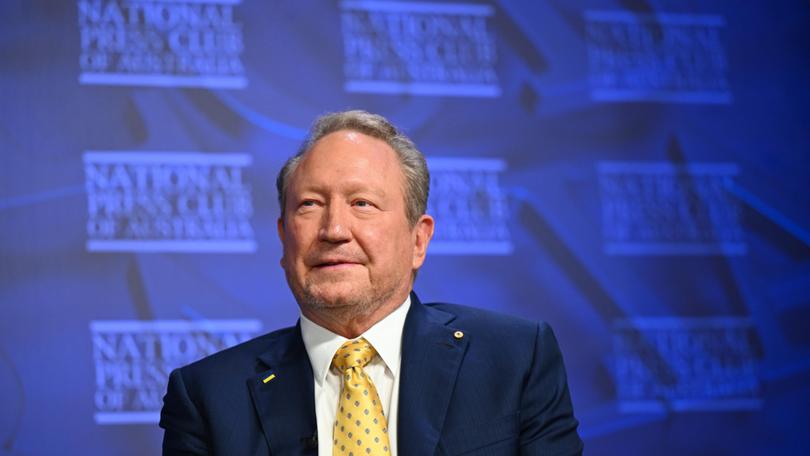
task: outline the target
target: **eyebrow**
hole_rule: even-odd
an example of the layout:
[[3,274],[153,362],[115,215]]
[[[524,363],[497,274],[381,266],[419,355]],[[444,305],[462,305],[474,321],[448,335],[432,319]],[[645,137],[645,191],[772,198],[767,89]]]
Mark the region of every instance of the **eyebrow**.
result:
[[328,189],[324,185],[309,183],[304,183],[300,189],[300,193],[311,192],[321,194],[325,194],[329,192],[336,191],[340,193],[356,194],[357,193],[368,193],[385,198],[388,194],[385,189],[386,188],[379,187],[375,189],[367,185],[362,181],[350,181],[336,189],[333,186]]

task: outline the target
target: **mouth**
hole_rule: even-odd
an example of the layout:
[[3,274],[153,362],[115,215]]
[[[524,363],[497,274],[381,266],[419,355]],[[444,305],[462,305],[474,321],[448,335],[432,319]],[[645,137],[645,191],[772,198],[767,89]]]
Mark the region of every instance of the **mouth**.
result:
[[327,260],[316,263],[313,267],[313,269],[320,270],[338,270],[345,269],[359,265],[359,263],[353,261],[345,260]]

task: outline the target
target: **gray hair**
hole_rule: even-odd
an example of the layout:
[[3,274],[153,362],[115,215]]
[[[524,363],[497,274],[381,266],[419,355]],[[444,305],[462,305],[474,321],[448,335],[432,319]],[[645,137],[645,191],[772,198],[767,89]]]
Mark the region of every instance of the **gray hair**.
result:
[[277,176],[276,183],[280,208],[283,219],[288,181],[299,165],[304,155],[310,151],[318,141],[327,135],[342,130],[348,130],[358,132],[381,140],[388,144],[396,153],[405,179],[405,190],[406,216],[411,226],[415,225],[421,215],[425,214],[428,199],[430,178],[425,158],[412,141],[386,119],[379,115],[360,110],[351,110],[326,114],[316,119],[307,137],[299,148],[296,154],[287,160]]

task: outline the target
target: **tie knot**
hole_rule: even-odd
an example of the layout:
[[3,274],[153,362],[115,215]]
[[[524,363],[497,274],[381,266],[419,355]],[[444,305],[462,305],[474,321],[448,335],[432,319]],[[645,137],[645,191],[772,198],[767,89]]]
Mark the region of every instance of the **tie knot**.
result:
[[368,341],[363,338],[347,341],[338,349],[333,358],[332,365],[342,372],[353,367],[364,367],[377,353]]

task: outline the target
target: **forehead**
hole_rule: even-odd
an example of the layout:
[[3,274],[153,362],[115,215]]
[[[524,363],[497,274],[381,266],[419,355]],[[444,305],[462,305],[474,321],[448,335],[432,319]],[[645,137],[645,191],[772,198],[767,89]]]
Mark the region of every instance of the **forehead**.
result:
[[372,185],[401,191],[404,178],[397,154],[385,141],[352,130],[341,130],[329,134],[318,140],[308,152],[303,155],[299,164],[291,177],[291,187],[308,187],[314,185],[337,185],[343,183],[350,183]]

